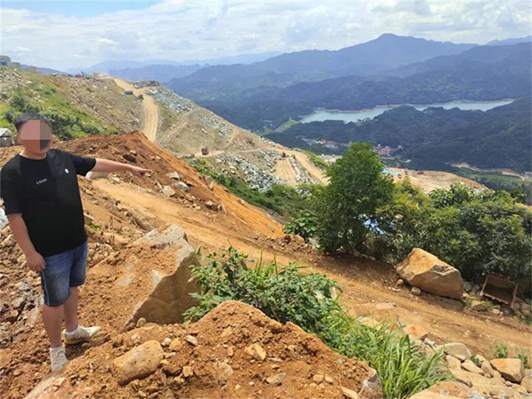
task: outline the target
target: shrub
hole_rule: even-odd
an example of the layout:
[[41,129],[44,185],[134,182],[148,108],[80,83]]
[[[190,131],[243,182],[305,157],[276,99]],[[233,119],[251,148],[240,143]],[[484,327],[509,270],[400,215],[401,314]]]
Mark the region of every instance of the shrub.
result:
[[289,223],[285,225],[283,231],[287,234],[295,234],[301,236],[308,243],[309,239],[315,236],[317,229],[316,216],[312,212],[306,211],[302,211],[299,216],[295,218]]
[[496,344],[493,350],[494,359],[495,358],[508,358],[509,354],[508,348],[505,344],[501,343],[497,343],[499,344]]
[[241,301],[257,307],[270,317],[282,322],[292,321],[309,332],[317,334],[326,344],[343,355],[363,359],[376,369],[382,381],[385,395],[390,399],[400,399],[405,398],[449,377],[441,364],[442,353],[427,354],[406,336],[401,336],[385,327],[373,328],[364,325],[347,314],[333,297],[333,289],[337,284],[323,275],[313,274],[302,274],[299,268],[292,264],[281,270],[275,262],[264,266],[261,262],[254,268],[248,268],[246,256],[239,253],[234,248],[230,248],[219,257],[212,253],[206,266],[194,265],[192,273],[200,288],[200,293],[192,295],[200,301],[198,305],[187,310],[185,317],[191,320],[197,320],[223,301],[232,299]]

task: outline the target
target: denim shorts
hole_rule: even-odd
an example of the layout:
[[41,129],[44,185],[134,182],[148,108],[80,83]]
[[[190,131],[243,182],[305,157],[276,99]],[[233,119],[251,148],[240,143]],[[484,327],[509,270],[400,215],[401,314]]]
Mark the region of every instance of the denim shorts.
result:
[[46,263],[45,269],[40,273],[41,279],[41,284],[44,295],[44,303],[49,306],[60,306],[70,297],[70,288],[83,285],[85,281],[88,246],[86,242],[80,246],[70,250],[44,258]]

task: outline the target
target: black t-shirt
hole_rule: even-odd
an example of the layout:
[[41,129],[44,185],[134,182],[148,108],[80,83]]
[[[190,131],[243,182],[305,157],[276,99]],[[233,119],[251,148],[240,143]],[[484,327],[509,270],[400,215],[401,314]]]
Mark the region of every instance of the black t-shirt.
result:
[[51,256],[74,248],[84,243],[87,238],[84,226],[84,217],[78,184],[76,175],[86,175],[95,165],[96,159],[81,157],[59,150],[51,149],[44,160],[34,160],[17,155],[7,162],[1,170],[0,179],[0,194],[4,201],[4,206],[6,215],[20,213],[25,221],[30,238],[36,250],[43,256]]

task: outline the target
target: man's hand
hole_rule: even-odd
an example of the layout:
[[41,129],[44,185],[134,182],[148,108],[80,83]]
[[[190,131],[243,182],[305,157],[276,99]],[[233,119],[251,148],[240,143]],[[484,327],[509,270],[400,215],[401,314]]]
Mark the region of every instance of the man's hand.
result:
[[150,170],[139,167],[133,166],[134,165],[129,165],[128,171],[138,176],[142,176],[150,172]]
[[26,266],[27,266],[32,270],[38,273],[42,271],[45,267],[46,263],[44,259],[37,251],[25,255],[26,259]]

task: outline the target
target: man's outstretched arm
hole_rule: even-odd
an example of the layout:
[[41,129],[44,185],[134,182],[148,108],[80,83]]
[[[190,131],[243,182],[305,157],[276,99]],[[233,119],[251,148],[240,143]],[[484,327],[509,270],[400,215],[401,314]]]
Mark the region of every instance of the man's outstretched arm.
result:
[[149,172],[150,170],[128,164],[100,158],[96,158],[96,162],[95,165],[91,171],[98,172],[103,172],[107,173],[127,171],[131,172],[137,175],[143,175]]

